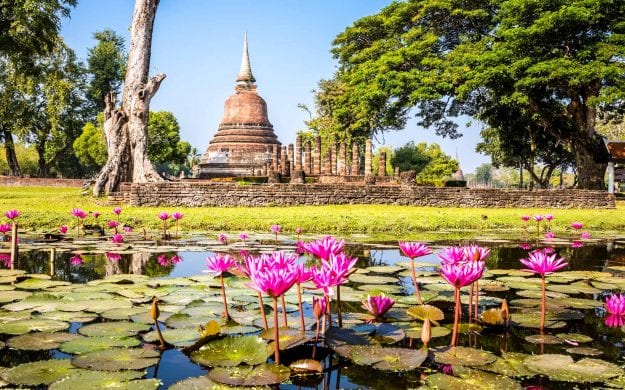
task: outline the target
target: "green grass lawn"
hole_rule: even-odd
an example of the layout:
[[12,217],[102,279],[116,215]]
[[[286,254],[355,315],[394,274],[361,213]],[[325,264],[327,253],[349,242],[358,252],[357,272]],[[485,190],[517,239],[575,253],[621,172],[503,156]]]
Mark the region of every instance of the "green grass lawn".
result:
[[[550,213],[556,216],[553,225],[555,232],[566,230],[572,221],[581,221],[592,234],[614,235],[625,231],[625,202],[618,202],[616,210],[598,210],[510,209],[434,208],[403,206],[371,205],[304,206],[292,207],[262,207],[254,208],[232,207],[177,208],[169,207],[132,207],[123,205],[122,221],[137,228],[144,227],[156,230],[161,226],[157,214],[162,211],[181,211],[185,216],[181,223],[181,229],[188,231],[248,231],[267,232],[272,224],[281,224],[285,232],[292,232],[298,225],[308,233],[321,233],[344,234],[357,233],[385,235],[405,238],[420,235],[424,232],[461,231],[504,233],[520,233],[522,226],[519,216]],[[89,211],[99,211],[102,215],[99,221],[105,221],[114,217],[106,198],[95,198],[84,194],[77,188],[33,187],[0,187],[0,211],[15,209],[21,210],[20,224],[23,229],[39,231],[55,230],[62,224],[75,227],[75,221],[69,212],[76,207]]]

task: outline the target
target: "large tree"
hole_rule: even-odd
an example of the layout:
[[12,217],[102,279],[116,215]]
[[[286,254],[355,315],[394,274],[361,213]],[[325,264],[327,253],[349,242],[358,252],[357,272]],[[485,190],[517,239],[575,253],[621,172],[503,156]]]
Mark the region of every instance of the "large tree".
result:
[[125,181],[140,182],[159,181],[163,180],[149,160],[147,152],[147,127],[150,102],[166,75],[162,74],[149,78],[149,68],[153,27],[159,0],[136,0],[131,29],[131,38],[123,90],[121,106],[116,105],[115,94],[107,94],[104,115],[104,126],[107,143],[108,160],[97,177],[93,190],[94,195],[117,191],[121,182]]
[[[525,0],[411,0],[392,4],[377,14],[358,20],[335,39],[333,52],[341,64],[335,77],[348,95],[333,100],[341,105],[333,110],[334,116],[348,132],[371,134],[383,129],[401,129],[412,111],[420,118],[420,125],[434,128],[436,133],[452,137],[460,136],[455,119],[463,114],[475,117],[505,136],[514,134],[519,128],[505,128],[510,121],[499,122],[501,109],[520,115],[538,131],[562,142],[575,157],[580,188],[602,188],[605,165],[601,164],[603,147],[595,131],[597,108],[614,104],[625,98],[625,0],[557,0],[547,1]],[[488,109],[497,106],[496,114]]]

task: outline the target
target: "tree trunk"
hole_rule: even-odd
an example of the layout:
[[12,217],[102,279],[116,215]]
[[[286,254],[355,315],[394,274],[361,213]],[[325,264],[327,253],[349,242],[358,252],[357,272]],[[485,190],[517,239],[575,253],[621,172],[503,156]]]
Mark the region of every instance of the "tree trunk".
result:
[[109,94],[106,99],[104,130],[107,142],[108,160],[97,177],[93,191],[94,195],[107,194],[118,191],[120,184],[125,181],[142,182],[162,181],[163,180],[149,160],[147,153],[147,127],[150,101],[157,91],[165,75],[160,74],[148,79],[153,26],[159,0],[136,0],[131,29],[131,39],[121,107],[116,108],[114,94]]
[[604,188],[604,176],[607,165],[604,163],[599,163],[595,161],[595,157],[601,152],[599,144],[592,139],[587,139],[585,140],[579,139],[573,142],[573,151],[576,161],[578,180],[578,188],[584,189],[603,190]]
[[12,133],[6,129],[2,129],[2,139],[4,140],[5,152],[7,162],[11,176],[22,176],[21,170],[16,155],[13,139]]

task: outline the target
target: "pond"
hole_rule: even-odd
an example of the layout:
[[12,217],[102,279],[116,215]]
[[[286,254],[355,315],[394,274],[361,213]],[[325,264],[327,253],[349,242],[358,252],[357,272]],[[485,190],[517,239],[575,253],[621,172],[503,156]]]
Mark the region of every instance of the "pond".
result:
[[[0,290],[0,384],[57,389],[125,384],[129,388],[209,388],[208,372],[213,379],[225,376],[253,385],[256,379],[281,378],[279,388],[377,388],[521,389],[533,385],[545,389],[570,388],[625,387],[623,364],[623,318],[607,316],[603,307],[606,296],[625,289],[625,239],[587,240],[580,246],[567,239],[516,241],[505,238],[478,238],[462,241],[429,241],[434,253],[415,259],[416,273],[424,302],[441,310],[445,319],[434,321],[427,352],[421,341],[422,320],[407,313],[417,305],[408,258],[403,255],[396,242],[346,243],[345,254],[357,258],[356,271],[340,289],[343,328],[338,329],[336,299],[331,302],[333,326],[326,335],[327,344],[314,342],[316,323],[311,299],[322,295],[309,281],[303,285],[303,309],[307,331],[304,338],[298,331],[281,330],[281,364],[286,366],[303,359],[307,368],[321,368],[321,373],[276,372],[260,363],[273,362],[273,353],[265,351],[272,332],[264,332],[256,292],[245,286],[247,279],[237,272],[224,278],[232,321],[226,323],[222,317],[223,308],[219,279],[207,273],[206,258],[217,253],[230,253],[233,257],[296,250],[296,242],[286,237],[259,234],[225,243],[198,234],[164,242],[139,236],[120,245],[92,236],[54,241],[25,236],[21,239],[18,260],[11,271],[5,261],[9,245],[0,246]],[[505,298],[510,310],[509,326],[488,324],[487,318],[469,320],[469,287],[462,288],[462,310],[457,347],[448,350],[454,318],[454,288],[441,278],[438,254],[445,246],[476,244],[491,249],[480,285],[479,312],[497,311]],[[540,278],[519,270],[530,250],[552,247],[570,266],[547,277],[547,318],[544,333],[538,328],[541,304]],[[216,362],[214,356],[201,356],[189,348],[215,323],[226,338],[208,342],[207,346],[223,342],[228,363]],[[382,292],[396,301],[387,314],[377,320],[363,308],[362,300]],[[285,296],[288,327],[298,330],[300,323],[297,293],[291,289]],[[159,326],[166,341],[174,345],[161,352],[150,312],[153,295],[159,298]],[[273,327],[271,298],[263,304]],[[297,261],[315,261],[309,254]],[[236,338],[238,345],[222,341]],[[320,367],[310,362],[313,354]],[[240,348],[238,355],[230,350]]]

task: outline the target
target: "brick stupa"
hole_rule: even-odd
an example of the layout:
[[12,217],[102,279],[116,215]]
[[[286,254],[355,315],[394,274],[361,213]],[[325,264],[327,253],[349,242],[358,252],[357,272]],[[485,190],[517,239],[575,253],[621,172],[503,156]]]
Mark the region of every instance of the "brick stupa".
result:
[[281,146],[268,118],[266,101],[256,92],[255,78],[252,73],[250,64],[247,41],[247,35],[245,35],[241,68],[236,81],[235,94],[227,98],[224,105],[224,114],[217,131],[210,142],[199,164],[199,178],[250,176],[261,174],[272,160],[272,152],[274,145]]

